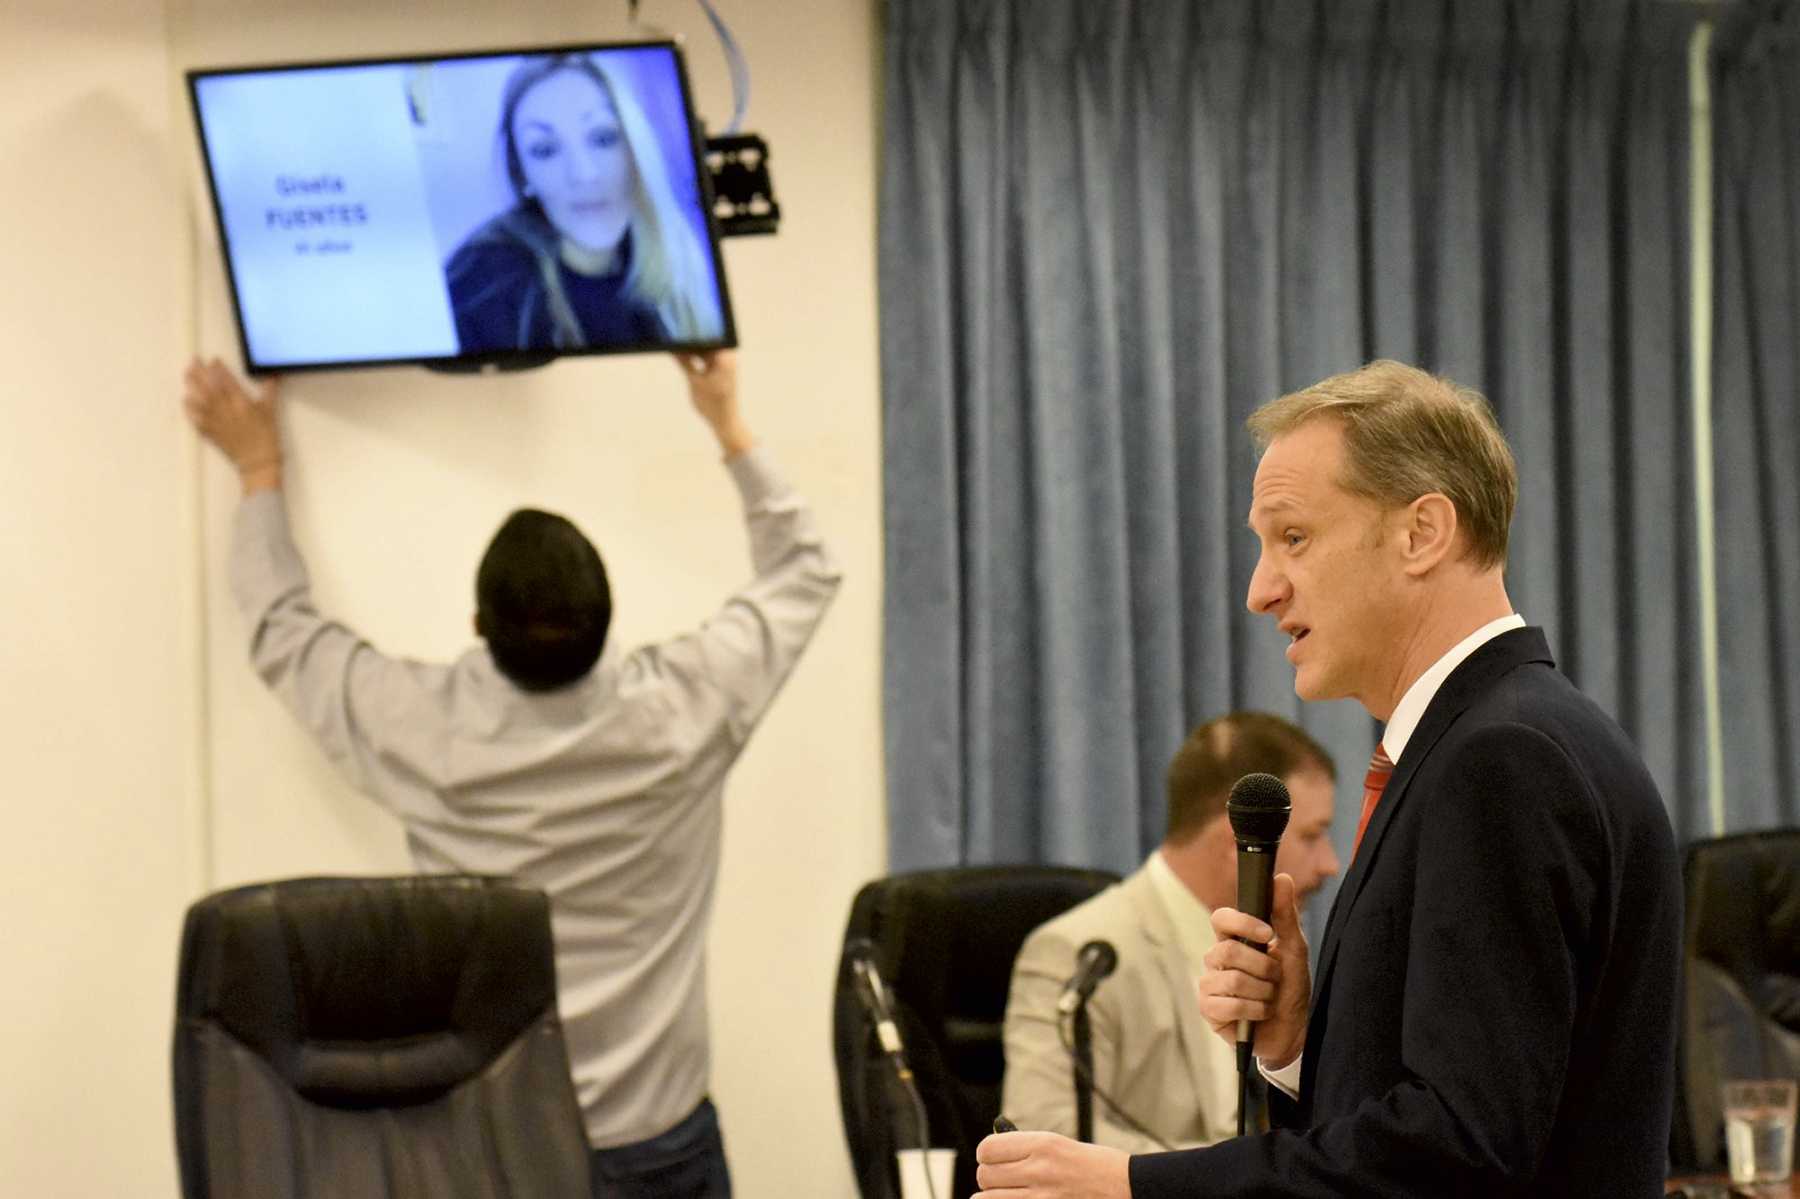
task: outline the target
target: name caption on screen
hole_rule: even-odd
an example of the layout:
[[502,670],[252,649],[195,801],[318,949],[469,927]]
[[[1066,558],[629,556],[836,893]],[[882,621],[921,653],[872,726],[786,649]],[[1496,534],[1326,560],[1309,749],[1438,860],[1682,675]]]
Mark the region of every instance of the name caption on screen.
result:
[[[269,207],[265,214],[265,228],[287,230],[366,225],[369,219],[363,203],[344,202],[286,207]],[[312,176],[282,174],[275,177],[274,188],[279,196],[341,195],[346,189],[343,177],[328,173]]]

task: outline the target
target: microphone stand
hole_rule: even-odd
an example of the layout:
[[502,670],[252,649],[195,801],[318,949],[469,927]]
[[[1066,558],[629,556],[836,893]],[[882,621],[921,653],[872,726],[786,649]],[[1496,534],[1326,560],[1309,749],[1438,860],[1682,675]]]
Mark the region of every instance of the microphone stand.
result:
[[1077,1123],[1077,1140],[1089,1143],[1093,1142],[1093,1097],[1091,1084],[1094,1074],[1091,1027],[1087,1006],[1087,997],[1083,996],[1073,1014],[1073,1068]]
[[895,1080],[908,1102],[915,1125],[921,1162],[929,1199],[938,1199],[936,1183],[929,1165],[931,1142],[928,1114],[912,1070],[906,1060],[895,1014],[887,1004],[872,957],[872,949],[865,940],[860,955],[852,961],[852,971],[858,996],[862,1001],[878,1048],[892,1067]]

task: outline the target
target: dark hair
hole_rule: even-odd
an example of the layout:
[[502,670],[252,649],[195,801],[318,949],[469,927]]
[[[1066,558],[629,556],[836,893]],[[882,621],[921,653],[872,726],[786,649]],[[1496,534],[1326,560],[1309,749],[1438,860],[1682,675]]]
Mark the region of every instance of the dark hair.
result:
[[495,534],[481,561],[477,577],[477,626],[501,672],[524,691],[550,691],[577,681],[591,670],[603,649],[612,611],[610,588],[601,558],[591,542],[565,517],[533,509],[521,509],[511,514]]
[[1303,730],[1285,719],[1264,712],[1236,711],[1208,722],[1194,730],[1175,754],[1167,771],[1167,840],[1177,842],[1187,839],[1213,818],[1223,813],[1232,785],[1245,774],[1264,772],[1283,779],[1306,768],[1319,770],[1335,782],[1337,772],[1328,752]]

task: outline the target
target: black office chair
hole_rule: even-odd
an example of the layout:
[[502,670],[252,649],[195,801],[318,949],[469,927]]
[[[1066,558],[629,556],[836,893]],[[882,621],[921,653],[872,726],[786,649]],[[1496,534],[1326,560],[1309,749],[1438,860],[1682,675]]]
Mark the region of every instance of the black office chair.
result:
[[[1004,1066],[1002,1027],[1013,961],[1030,931],[1114,882],[1118,876],[1104,871],[1048,866],[997,866],[940,869],[895,875],[868,883],[854,898],[844,938],[868,937],[877,966],[894,994],[897,1020],[927,1113],[932,1145],[958,1150],[951,1195],[974,1193],[974,1149],[998,1113]],[[862,1199],[899,1199],[895,1148],[918,1146],[911,1109],[875,1043],[872,1029],[856,998],[848,961],[840,963],[834,1013],[834,1044],[845,1130]]]
[[1721,1083],[1728,1078],[1800,1078],[1800,830],[1784,829],[1696,842],[1688,848],[1684,863],[1685,913],[1683,1006],[1677,1066],[1677,1093],[1671,1141],[1671,1160],[1677,1171],[1723,1171],[1725,1164]]
[[542,892],[503,881],[459,876],[415,876],[391,879],[312,878],[243,887],[210,895],[188,909],[181,950],[173,1056],[177,1156],[185,1199],[482,1199],[502,1195],[587,1199],[588,1151],[558,1017],[548,903]]

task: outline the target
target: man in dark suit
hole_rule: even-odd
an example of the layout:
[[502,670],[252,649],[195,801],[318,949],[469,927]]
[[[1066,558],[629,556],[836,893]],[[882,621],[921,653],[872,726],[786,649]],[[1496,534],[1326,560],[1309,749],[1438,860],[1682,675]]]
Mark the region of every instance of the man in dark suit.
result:
[[1204,1149],[1133,1157],[1037,1132],[991,1137],[979,1149],[982,1193],[1016,1199],[1257,1195],[1660,1195],[1672,1098],[1681,897],[1673,837],[1657,789],[1621,729],[1554,669],[1544,636],[1513,613],[1502,579],[1517,482],[1513,459],[1484,399],[1402,364],[1379,362],[1267,404],[1250,422],[1263,451],[1249,520],[1262,545],[1247,603],[1279,624],[1302,699],[1355,698],[1387,726],[1367,777],[1357,848],[1329,919],[1314,987],[1289,880],[1278,875],[1270,923],[1220,908],[1200,990],[1203,1015],[1226,1038],[1239,1018],[1257,1020],[1254,1050],[1265,1075],[1298,1099],[1294,1126]]

